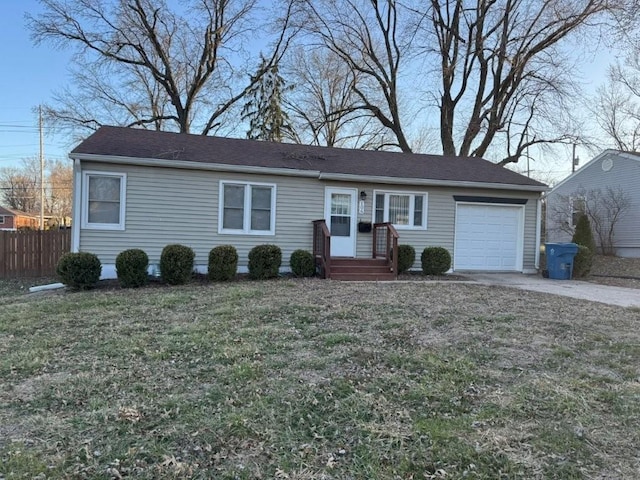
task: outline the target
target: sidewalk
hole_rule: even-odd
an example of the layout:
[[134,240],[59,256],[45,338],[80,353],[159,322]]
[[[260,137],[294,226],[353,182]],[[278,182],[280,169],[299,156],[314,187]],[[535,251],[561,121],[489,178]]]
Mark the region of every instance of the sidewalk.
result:
[[603,285],[573,280],[558,280],[546,279],[536,275],[527,275],[516,273],[475,273],[471,274],[464,274],[465,277],[482,284],[496,286],[510,287],[525,290],[558,295],[625,307],[635,307],[640,308],[640,289],[627,288]]

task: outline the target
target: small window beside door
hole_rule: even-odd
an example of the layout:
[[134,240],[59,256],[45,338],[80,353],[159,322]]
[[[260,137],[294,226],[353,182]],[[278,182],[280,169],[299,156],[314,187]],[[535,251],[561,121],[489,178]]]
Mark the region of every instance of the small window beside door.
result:
[[374,223],[390,222],[398,229],[404,229],[425,230],[427,223],[427,193],[407,192],[388,192],[374,191]]

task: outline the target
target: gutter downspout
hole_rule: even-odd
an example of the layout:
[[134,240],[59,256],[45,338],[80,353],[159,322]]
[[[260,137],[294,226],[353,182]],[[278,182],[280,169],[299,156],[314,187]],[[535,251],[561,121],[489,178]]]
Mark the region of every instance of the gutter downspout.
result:
[[80,245],[80,236],[81,218],[82,214],[81,209],[81,202],[82,180],[80,159],[74,159],[73,172],[73,191],[72,214],[72,225],[71,248],[71,252],[78,252]]
[[535,261],[534,265],[536,269],[540,270],[540,264],[541,230],[541,225],[542,221],[541,216],[542,207],[541,209],[542,201],[540,197],[536,201],[537,218],[536,223],[536,242]]

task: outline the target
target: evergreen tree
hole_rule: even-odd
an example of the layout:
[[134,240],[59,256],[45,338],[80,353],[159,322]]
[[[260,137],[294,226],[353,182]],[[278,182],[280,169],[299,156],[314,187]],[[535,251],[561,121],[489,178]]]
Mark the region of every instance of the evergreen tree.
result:
[[596,245],[588,216],[583,212],[579,217],[576,225],[574,234],[572,238],[572,242],[586,247],[590,250],[592,254],[597,254]]
[[[288,133],[293,133],[287,113],[282,109],[283,99],[283,93],[292,87],[287,86],[285,80],[279,73],[278,63],[268,67],[266,59],[262,58],[261,64],[257,74],[252,77],[253,86],[248,93],[249,100],[244,106],[242,112],[242,120],[249,120],[249,129],[247,133],[247,138],[279,142],[283,140]],[[255,78],[261,75],[261,80],[254,82]]]

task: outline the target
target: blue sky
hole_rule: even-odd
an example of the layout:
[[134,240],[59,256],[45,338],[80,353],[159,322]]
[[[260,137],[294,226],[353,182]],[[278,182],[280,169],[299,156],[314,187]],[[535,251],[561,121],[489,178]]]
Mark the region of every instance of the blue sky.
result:
[[[34,13],[40,10],[39,4],[34,0],[4,0],[0,9],[0,59],[2,59],[2,75],[0,75],[0,168],[11,165],[23,158],[37,156],[39,151],[39,139],[37,125],[37,115],[34,111],[40,103],[51,102],[53,93],[65,85],[67,64],[70,56],[68,52],[55,50],[51,45],[34,46],[26,27],[25,12]],[[64,138],[54,137],[45,128],[45,157],[53,159],[66,159],[69,146]]]
[[[36,111],[39,104],[52,102],[54,92],[62,89],[68,81],[67,68],[71,52],[56,49],[49,44],[35,46],[26,27],[25,13],[35,14],[42,9],[36,0],[2,0],[0,8],[0,58],[2,62],[2,74],[0,78],[0,168],[13,165],[22,159],[37,156],[39,149],[39,142]],[[582,72],[575,73],[583,78],[585,89],[593,91],[603,80],[610,57],[606,48],[584,56]],[[45,126],[44,148],[46,157],[52,159],[68,159],[67,154],[72,147],[67,138],[55,135]],[[554,176],[561,178],[570,172],[570,148],[558,154],[564,158],[554,158],[553,162],[545,161],[545,168],[551,170]],[[591,153],[579,151],[582,165],[590,158]],[[527,168],[523,160],[519,168]]]

